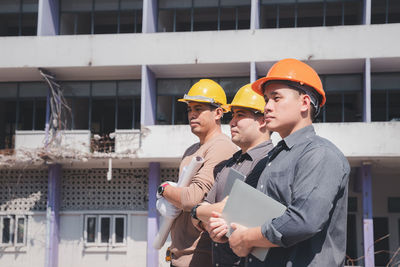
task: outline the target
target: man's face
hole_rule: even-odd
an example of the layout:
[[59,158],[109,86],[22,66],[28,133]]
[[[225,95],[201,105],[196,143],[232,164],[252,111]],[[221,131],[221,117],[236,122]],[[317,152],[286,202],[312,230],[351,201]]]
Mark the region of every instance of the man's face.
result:
[[285,84],[275,83],[267,85],[264,91],[264,96],[266,103],[264,114],[268,130],[278,132],[282,136],[286,136],[291,133],[297,124],[302,118],[304,109],[303,100],[303,96],[299,94],[296,90],[292,89]]
[[236,107],[232,107],[232,118],[230,122],[231,134],[231,138],[232,142],[239,146],[252,144],[259,137],[260,125],[260,121],[262,121],[262,117],[258,117],[251,111],[245,108]]
[[191,128],[192,134],[199,135],[207,133],[216,124],[217,116],[216,109],[212,109],[209,104],[197,102],[189,102],[187,107],[189,124]]

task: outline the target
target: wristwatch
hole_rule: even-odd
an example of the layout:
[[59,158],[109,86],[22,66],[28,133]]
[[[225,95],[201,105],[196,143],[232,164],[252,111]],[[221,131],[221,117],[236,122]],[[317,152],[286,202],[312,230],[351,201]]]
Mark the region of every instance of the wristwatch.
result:
[[197,216],[197,208],[201,205],[199,204],[198,204],[192,208],[190,213],[192,218],[197,219],[195,220],[199,220]]
[[160,196],[163,196],[164,191],[166,186],[170,185],[168,184],[170,183],[165,182],[163,183],[158,187],[157,192]]

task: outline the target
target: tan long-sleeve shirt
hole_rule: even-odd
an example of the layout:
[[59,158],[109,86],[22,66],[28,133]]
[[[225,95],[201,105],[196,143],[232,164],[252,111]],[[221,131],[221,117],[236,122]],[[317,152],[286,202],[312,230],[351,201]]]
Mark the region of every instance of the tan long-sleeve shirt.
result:
[[221,134],[214,137],[202,145],[197,143],[188,148],[184,154],[180,167],[180,171],[191,162],[193,157],[200,156],[204,158],[204,164],[194,176],[191,183],[188,187],[183,188],[181,195],[181,199],[184,212],[177,217],[171,229],[171,236],[172,242],[171,246],[172,258],[172,265],[180,267],[194,266],[203,267],[212,266],[211,255],[211,241],[206,232],[200,232],[194,227],[191,221],[190,212],[191,208],[201,202],[213,185],[214,181],[214,169],[220,163],[228,159],[237,151],[237,147],[232,143],[228,136]]

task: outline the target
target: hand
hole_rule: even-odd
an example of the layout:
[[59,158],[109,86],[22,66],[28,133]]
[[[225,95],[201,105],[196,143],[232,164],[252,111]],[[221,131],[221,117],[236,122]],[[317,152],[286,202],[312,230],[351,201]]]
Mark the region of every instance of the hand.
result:
[[159,198],[156,203],[156,207],[159,212],[162,216],[174,219],[177,217],[178,217],[182,210],[179,209],[163,198]]
[[[177,183],[169,181],[168,181],[161,183],[160,186],[164,184],[166,184],[170,185],[174,187],[177,187]],[[156,198],[159,199],[163,197],[164,196],[160,195],[157,191],[156,196]]]
[[246,239],[247,233],[248,228],[239,224],[233,223],[232,222],[231,226],[234,231],[233,232],[229,238],[229,244],[234,253],[240,257],[246,257],[250,252],[252,248],[249,244]]
[[205,227],[209,234],[211,239],[215,242],[220,243],[226,243],[229,239],[225,236],[228,231],[228,226],[225,220],[221,218],[220,219],[221,214],[217,212],[213,211],[209,220],[205,226]]

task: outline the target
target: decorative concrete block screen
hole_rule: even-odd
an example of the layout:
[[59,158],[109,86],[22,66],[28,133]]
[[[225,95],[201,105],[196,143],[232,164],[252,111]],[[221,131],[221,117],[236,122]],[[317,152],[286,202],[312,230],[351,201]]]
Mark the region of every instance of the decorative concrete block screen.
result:
[[179,177],[179,169],[177,168],[162,168],[161,170],[160,179],[160,183],[163,182],[168,181],[172,181],[177,182]]
[[27,211],[46,211],[47,193],[48,172],[47,169],[39,169],[31,170],[27,169],[23,170],[11,169],[4,169],[0,170],[0,211],[5,211],[15,213]]

